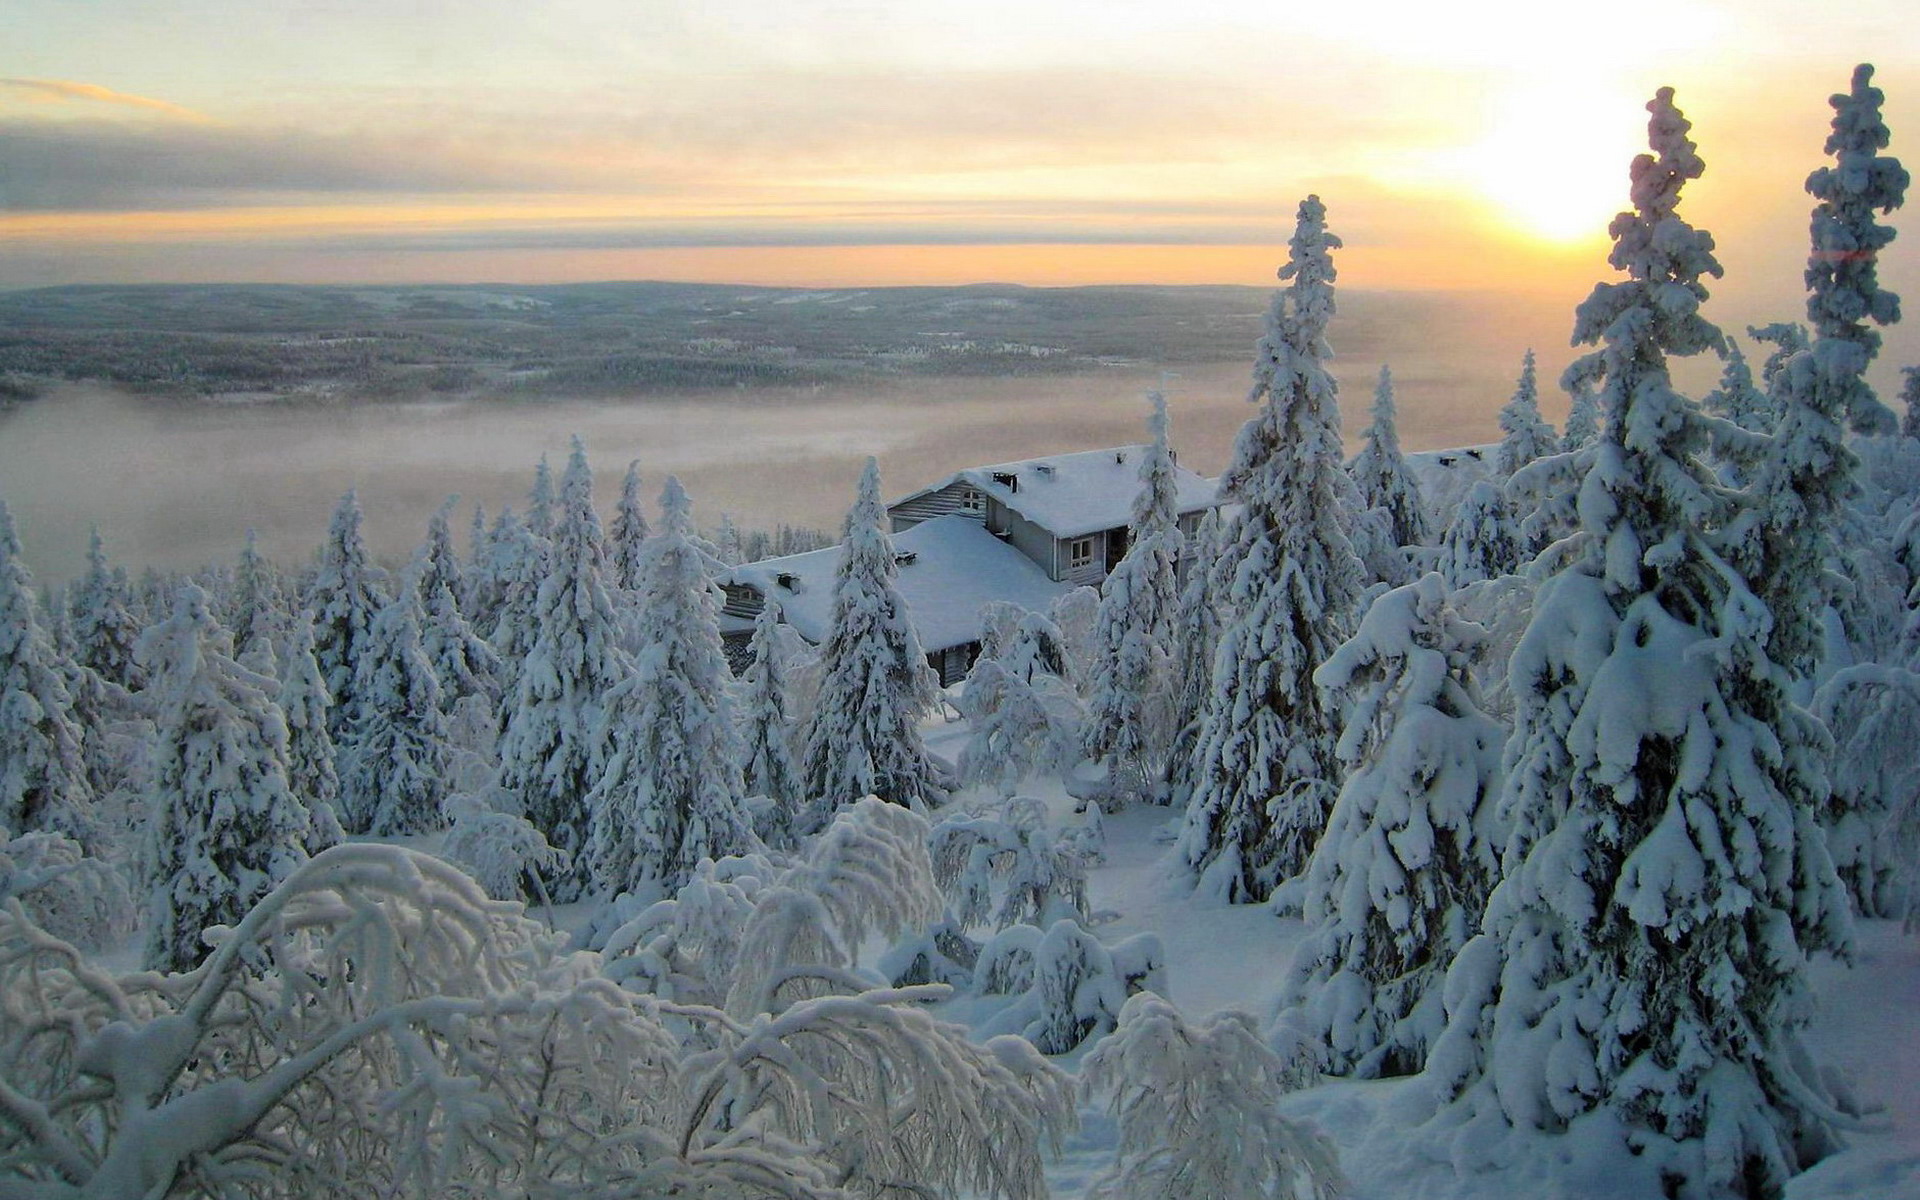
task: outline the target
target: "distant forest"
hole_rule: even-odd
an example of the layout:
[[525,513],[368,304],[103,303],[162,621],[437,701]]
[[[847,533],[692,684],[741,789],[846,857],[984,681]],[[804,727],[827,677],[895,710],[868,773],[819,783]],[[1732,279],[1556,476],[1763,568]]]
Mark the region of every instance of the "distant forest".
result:
[[[671,283],[604,283],[543,286],[327,287],[243,285],[72,286],[0,293],[0,407],[34,398],[56,381],[102,381],[145,394],[188,397],[262,393],[291,399],[385,401],[436,395],[520,397],[630,396],[651,391],[747,386],[802,386],[915,376],[1067,374],[1123,365],[1238,361],[1259,336],[1270,290],[1234,286],[1029,288],[1007,285],[807,290]],[[1343,292],[1342,350],[1371,357],[1381,329],[1413,325],[1438,337],[1492,320],[1496,298]]]

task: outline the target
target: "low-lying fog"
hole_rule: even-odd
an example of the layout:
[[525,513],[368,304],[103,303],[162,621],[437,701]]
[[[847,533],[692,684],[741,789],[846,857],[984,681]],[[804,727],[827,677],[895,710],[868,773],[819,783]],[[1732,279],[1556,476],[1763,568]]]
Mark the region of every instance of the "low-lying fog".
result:
[[[0,416],[0,497],[13,509],[29,564],[43,582],[59,582],[82,570],[89,525],[99,524],[111,558],[135,571],[233,560],[248,525],[257,528],[264,550],[285,564],[304,562],[323,538],[332,508],[346,488],[358,488],[372,550],[386,561],[402,561],[421,540],[428,517],[450,492],[462,495],[454,524],[462,550],[474,503],[484,504],[490,520],[508,502],[522,511],[535,462],[545,452],[558,475],[574,432],[586,440],[602,514],[611,511],[627,461],[639,459],[650,506],[667,474],[679,474],[694,498],[697,521],[710,529],[726,511],[744,528],[770,528],[781,523],[837,531],[865,455],[878,455],[888,497],[901,495],[962,467],[1143,440],[1144,391],[1160,382],[1158,372],[1143,368],[1069,377],[914,380],[880,386],[654,395],[623,403],[461,401],[342,406],[197,402],[136,397],[97,386],[71,386]],[[1457,361],[1435,347],[1408,345],[1395,356],[1403,446],[1411,450],[1496,440],[1498,409],[1511,393],[1520,350]],[[1166,382],[1182,464],[1217,474],[1245,417],[1249,361],[1184,369]],[[1341,360],[1336,364],[1350,444],[1366,423],[1377,363]],[[1570,352],[1552,349],[1542,356],[1543,408],[1557,421],[1565,403],[1552,383]]]

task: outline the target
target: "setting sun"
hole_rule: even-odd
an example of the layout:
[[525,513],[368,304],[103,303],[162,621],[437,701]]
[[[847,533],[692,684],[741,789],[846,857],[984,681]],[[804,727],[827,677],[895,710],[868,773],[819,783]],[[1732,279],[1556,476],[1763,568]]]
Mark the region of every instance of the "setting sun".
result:
[[1542,80],[1534,90],[1516,91],[1500,107],[1485,137],[1462,152],[1458,165],[1465,181],[1519,225],[1515,231],[1555,244],[1603,240],[1611,216],[1627,204],[1627,164],[1645,147],[1644,101],[1610,90]]

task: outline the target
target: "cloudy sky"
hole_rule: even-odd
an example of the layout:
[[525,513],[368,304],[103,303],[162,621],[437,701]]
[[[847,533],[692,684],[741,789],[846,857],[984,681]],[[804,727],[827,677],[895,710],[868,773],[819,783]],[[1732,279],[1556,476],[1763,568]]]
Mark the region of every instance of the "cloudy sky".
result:
[[1533,1],[1303,4],[1280,0],[783,0],[6,0],[0,37],[0,287],[71,281],[201,280],[383,281],[680,278],[815,284],[975,281],[1259,282],[1269,279],[1299,196],[1320,192],[1346,245],[1342,282],[1367,287],[1573,288],[1601,273],[1606,221],[1624,199],[1627,161],[1644,143],[1645,99],[1672,84],[1709,165],[1683,210],[1718,237],[1733,291],[1791,294],[1805,250],[1805,172],[1819,163],[1832,93],[1860,60],[1876,62],[1898,153],[1908,133],[1920,147],[1920,27],[1907,0],[1816,5],[1799,0],[1620,0],[1580,7]]

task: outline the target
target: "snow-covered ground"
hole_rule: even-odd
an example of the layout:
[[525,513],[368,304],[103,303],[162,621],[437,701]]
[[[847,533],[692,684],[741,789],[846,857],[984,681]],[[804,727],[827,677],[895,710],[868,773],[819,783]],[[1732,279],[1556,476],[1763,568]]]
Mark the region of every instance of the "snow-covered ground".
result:
[[[1810,1046],[1867,1115],[1863,1129],[1846,1134],[1847,1148],[1792,1181],[1784,1200],[1920,1200],[1920,935],[1904,935],[1896,921],[1860,922],[1854,963],[1822,963],[1815,969],[1819,1008],[1809,1038]],[[1271,1019],[1278,987],[1302,928],[1300,921],[1275,916],[1262,905],[1227,906],[1168,886],[1167,835],[1177,812],[1140,806],[1106,817],[1106,861],[1091,872],[1089,896],[1099,938],[1109,944],[1140,932],[1155,932],[1164,944],[1170,998],[1192,1019],[1229,1007],[1248,1010],[1264,1025]],[[1284,1113],[1317,1126],[1338,1145],[1352,1200],[1502,1200],[1521,1195],[1569,1200],[1615,1200],[1637,1194],[1632,1161],[1601,1144],[1575,1145],[1567,1138],[1539,1137],[1509,1172],[1473,1175],[1456,1173],[1445,1143],[1422,1126],[1434,1107],[1423,1079],[1377,1082],[1331,1082],[1285,1097]],[[1088,1110],[1079,1133],[1048,1172],[1054,1195],[1061,1200],[1082,1196],[1091,1177],[1111,1163],[1116,1131],[1104,1114]],[[1025,793],[1043,798],[1061,820],[1071,819],[1073,800],[1057,782],[1035,780]],[[946,1006],[949,1019],[984,1022],[999,1005],[963,999]],[[955,750],[965,727],[937,724],[927,731],[935,752]],[[1088,1046],[1057,1060],[1074,1069]],[[962,803],[979,795],[970,790],[956,797]]]

